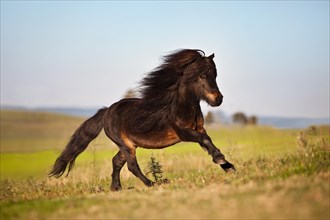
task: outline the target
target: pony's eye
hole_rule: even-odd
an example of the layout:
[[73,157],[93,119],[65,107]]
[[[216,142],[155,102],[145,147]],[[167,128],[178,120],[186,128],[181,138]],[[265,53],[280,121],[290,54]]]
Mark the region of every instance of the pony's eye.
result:
[[206,79],[207,78],[205,74],[203,74],[199,77],[202,79]]

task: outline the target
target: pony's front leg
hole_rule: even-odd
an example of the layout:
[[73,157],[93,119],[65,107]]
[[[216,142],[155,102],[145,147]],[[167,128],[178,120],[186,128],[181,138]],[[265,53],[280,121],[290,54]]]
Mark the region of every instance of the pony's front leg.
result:
[[233,164],[232,164],[226,160],[224,155],[221,152],[212,142],[211,138],[205,133],[205,135],[202,139],[201,143],[199,143],[203,149],[204,148],[213,158],[213,162],[220,165],[225,171],[226,172],[235,172],[236,170]]
[[186,129],[181,129],[177,132],[179,136],[182,141],[188,141],[195,142],[199,143],[201,147],[207,151],[212,157],[213,158],[213,162],[220,165],[226,172],[231,172],[236,171],[234,165],[229,162],[225,159],[225,157],[221,152],[213,143],[210,137],[206,134],[205,130],[204,129],[202,133],[192,129],[188,128]]

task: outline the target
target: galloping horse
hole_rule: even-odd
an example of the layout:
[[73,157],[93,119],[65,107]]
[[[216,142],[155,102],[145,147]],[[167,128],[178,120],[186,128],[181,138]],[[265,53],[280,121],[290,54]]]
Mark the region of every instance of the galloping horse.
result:
[[108,108],[102,108],[93,116],[84,122],[75,132],[61,154],[57,159],[52,170],[49,175],[59,177],[63,175],[68,165],[68,175],[73,167],[76,157],[85,150],[90,142],[95,139],[103,128],[107,136],[119,147],[119,151],[112,159],[113,168],[111,190],[116,191],[121,189],[120,172],[126,161],[129,170],[147,186],[155,184],[143,174],[137,162],[136,155],[137,147],[156,149],[168,147],[182,141],[187,142],[196,142],[212,156],[213,162],[220,165],[226,172],[235,171],[234,165],[227,161],[219,149],[215,146],[203,127],[204,121],[199,102],[203,100],[212,106],[218,106],[222,103],[223,97],[219,90],[216,82],[217,72],[215,64],[213,60],[214,54],[207,57],[202,50],[183,49],[165,56],[162,64],[144,78],[141,83],[141,98],[135,98],[123,99],[115,103]]

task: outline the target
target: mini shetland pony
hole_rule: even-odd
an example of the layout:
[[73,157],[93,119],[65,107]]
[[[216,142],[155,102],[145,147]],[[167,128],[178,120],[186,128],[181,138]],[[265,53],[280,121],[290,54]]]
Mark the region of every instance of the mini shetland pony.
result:
[[204,122],[199,101],[204,100],[212,106],[218,106],[222,103],[223,97],[218,88],[216,81],[217,73],[215,64],[213,60],[214,54],[206,57],[203,51],[198,50],[184,49],[164,57],[164,62],[141,81],[141,98],[122,99],[109,107],[101,109],[93,116],[84,122],[75,132],[64,150],[56,161],[50,176],[60,177],[65,171],[68,165],[68,175],[73,167],[76,157],[85,150],[90,142],[97,137],[102,128],[111,140],[118,145],[119,150],[112,160],[113,168],[111,190],[116,191],[121,189],[120,172],[126,162],[128,169],[147,186],[155,184],[142,173],[136,158],[136,148],[140,147],[152,149],[158,149],[167,147],[182,141],[189,142],[196,142],[212,156],[214,163],[219,164],[226,172],[235,171],[234,165],[225,160],[224,154],[212,143],[203,126]]

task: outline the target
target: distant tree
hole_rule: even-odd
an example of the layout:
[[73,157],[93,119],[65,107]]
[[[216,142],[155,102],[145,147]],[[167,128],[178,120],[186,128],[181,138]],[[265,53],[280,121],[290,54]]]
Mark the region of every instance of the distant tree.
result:
[[210,124],[214,123],[214,116],[212,112],[210,110],[206,115],[204,119],[205,124],[209,125]]
[[130,89],[128,90],[127,90],[124,96],[125,100],[127,98],[136,98],[137,96],[136,92],[134,91],[136,90]]
[[258,120],[256,116],[250,116],[248,119],[248,124],[251,125],[257,125],[258,124]]
[[233,123],[242,125],[246,125],[248,123],[248,119],[246,115],[242,112],[238,112],[234,114],[233,113],[232,120],[233,118]]

